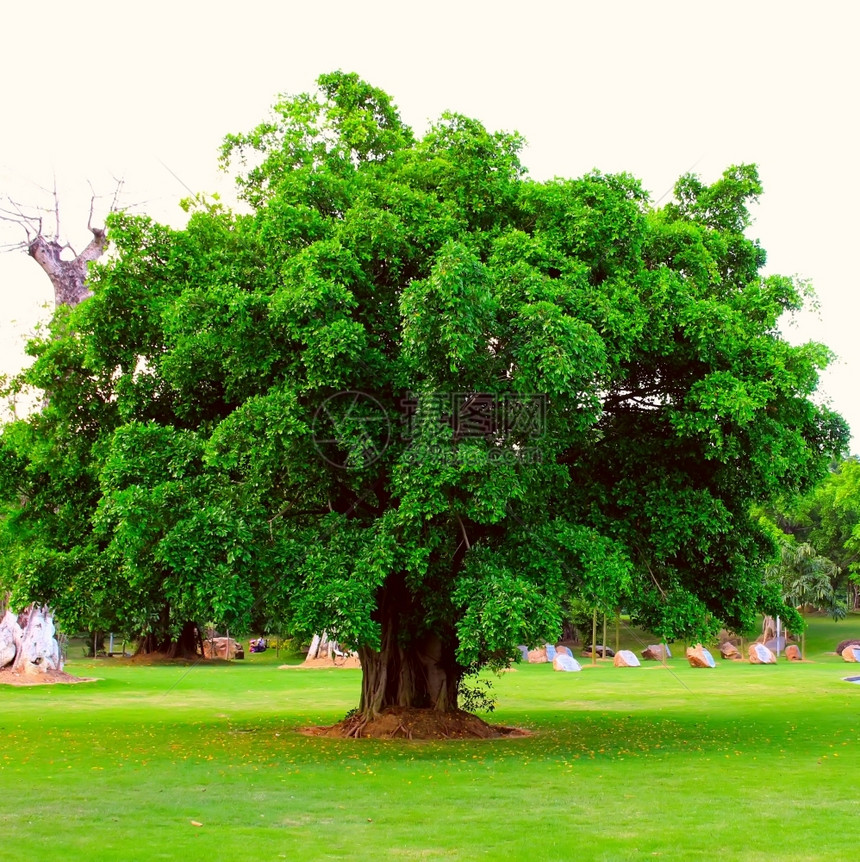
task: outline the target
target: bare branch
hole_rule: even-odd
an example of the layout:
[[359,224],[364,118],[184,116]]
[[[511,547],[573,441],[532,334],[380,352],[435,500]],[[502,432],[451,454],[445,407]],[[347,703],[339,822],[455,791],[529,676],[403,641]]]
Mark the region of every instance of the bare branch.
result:
[[[60,206],[56,177],[54,177],[53,189],[47,192],[53,199],[53,208],[25,208],[10,198],[3,199],[0,209],[0,220],[18,225],[24,232],[26,238],[23,242],[0,245],[0,249],[24,249],[33,257],[50,279],[54,288],[55,304],[74,306],[91,295],[86,283],[89,264],[102,256],[108,246],[105,228],[94,225],[96,201],[99,197],[90,183],[91,195],[87,226],[92,238],[83,250],[78,254],[70,242],[60,241],[61,229]],[[52,212],[56,230],[53,236],[47,236],[44,231],[42,215]],[[110,212],[115,211],[123,181],[117,179],[110,206]],[[71,251],[72,259],[63,259],[63,253],[67,250]]]
[[87,225],[88,230],[92,231],[92,219],[95,205],[96,195],[91,183],[88,180],[88,184],[90,187],[91,193],[90,206],[88,218]]
[[121,189],[124,183],[124,179],[113,177],[116,184],[109,212],[114,213],[117,209],[117,203]]
[[457,520],[461,529],[464,541],[466,545],[467,550],[471,550],[471,544],[468,537],[465,526],[459,514],[456,514]]
[[55,238],[59,238],[61,234],[60,218],[59,199],[57,188],[56,175],[55,173],[53,176],[53,197],[54,203],[55,227]]
[[643,555],[641,555],[645,566],[653,582],[657,588],[661,595],[664,600],[667,598],[667,594],[663,588],[658,581],[650,565]]

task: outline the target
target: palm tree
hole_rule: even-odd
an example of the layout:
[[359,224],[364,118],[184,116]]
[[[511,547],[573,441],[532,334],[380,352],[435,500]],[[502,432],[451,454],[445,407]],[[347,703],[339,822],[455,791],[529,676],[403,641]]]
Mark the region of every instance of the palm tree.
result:
[[768,578],[779,582],[786,603],[798,607],[813,607],[825,610],[836,620],[844,619],[848,610],[839,598],[833,585],[841,570],[833,561],[819,554],[810,543],[797,543],[794,537],[780,532],[776,537],[779,547],[779,559],[765,572]]

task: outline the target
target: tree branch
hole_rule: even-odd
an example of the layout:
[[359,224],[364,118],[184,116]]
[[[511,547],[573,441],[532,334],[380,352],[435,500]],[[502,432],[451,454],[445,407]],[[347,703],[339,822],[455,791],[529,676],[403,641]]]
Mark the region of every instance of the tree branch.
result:
[[458,512],[456,515],[458,523],[459,523],[467,551],[471,549],[471,544],[468,537],[465,526]]
[[[72,307],[92,295],[87,285],[88,265],[101,257],[107,249],[108,242],[105,228],[93,226],[96,195],[91,196],[87,225],[92,238],[81,252],[77,253],[70,243],[60,242],[61,226],[59,196],[55,177],[52,191],[44,190],[53,197],[52,213],[55,221],[55,234],[49,237],[44,233],[43,214],[48,214],[49,209],[38,209],[29,212],[8,196],[0,210],[0,221],[17,224],[24,230],[25,240],[17,244],[7,244],[6,248],[26,250],[48,276],[54,288],[55,306],[66,305]],[[116,208],[122,180],[117,180],[110,207],[112,213]],[[64,259],[62,253],[68,249],[73,254],[72,259]]]

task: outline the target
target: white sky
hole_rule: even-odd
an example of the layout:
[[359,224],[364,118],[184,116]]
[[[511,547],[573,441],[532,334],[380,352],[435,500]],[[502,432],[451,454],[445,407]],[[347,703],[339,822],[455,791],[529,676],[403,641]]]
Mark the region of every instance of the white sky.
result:
[[[390,92],[406,120],[420,133],[446,108],[474,116],[493,129],[518,130],[529,141],[523,159],[534,178],[580,175],[592,169],[632,172],[659,199],[690,168],[711,182],[731,163],[757,162],[766,189],[751,232],[768,250],[768,271],[811,278],[820,299],[819,319],[804,319],[793,338],[815,337],[834,349],[840,361],[825,377],[824,393],[853,426],[860,429],[860,403],[853,383],[860,369],[860,341],[855,320],[860,294],[854,256],[858,235],[860,184],[856,168],[860,3],[753,0],[623,2],[619,0],[409,3],[405,0],[302,2],[151,0],[145,4],[43,0],[37,6],[15,3],[3,10],[0,58],[0,192],[24,203],[51,203],[40,187],[59,186],[64,232],[79,249],[85,243],[90,187],[110,197],[114,177],[125,178],[123,199],[165,222],[183,223],[177,201],[189,192],[172,174],[196,192],[227,188],[214,163],[223,134],[248,130],[263,118],[276,95],[311,90],[318,75],[341,67]],[[51,297],[50,284],[34,262],[21,253],[0,254],[0,370],[12,371],[24,361],[23,341]],[[0,243],[20,238],[9,225],[0,225]]]

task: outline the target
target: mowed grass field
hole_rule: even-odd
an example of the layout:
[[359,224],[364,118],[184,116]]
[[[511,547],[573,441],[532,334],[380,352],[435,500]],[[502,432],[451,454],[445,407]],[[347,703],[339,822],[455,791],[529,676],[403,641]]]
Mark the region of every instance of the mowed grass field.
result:
[[[860,855],[860,686],[842,681],[860,669],[830,654],[839,640],[860,636],[860,616],[836,624],[816,618],[807,635],[808,662],[771,667],[719,661],[715,670],[692,670],[683,658],[622,670],[604,661],[577,674],[554,673],[550,665],[521,665],[493,680],[498,706],[490,721],[529,729],[529,737],[490,741],[412,742],[347,741],[304,736],[299,728],[335,722],[358,703],[360,670],[280,670],[274,651],[227,664],[145,665],[70,657],[67,671],[101,680],[77,686],[0,687],[0,860],[304,860],[450,859],[559,860],[856,860]],[[640,649],[625,633],[623,646]]]

